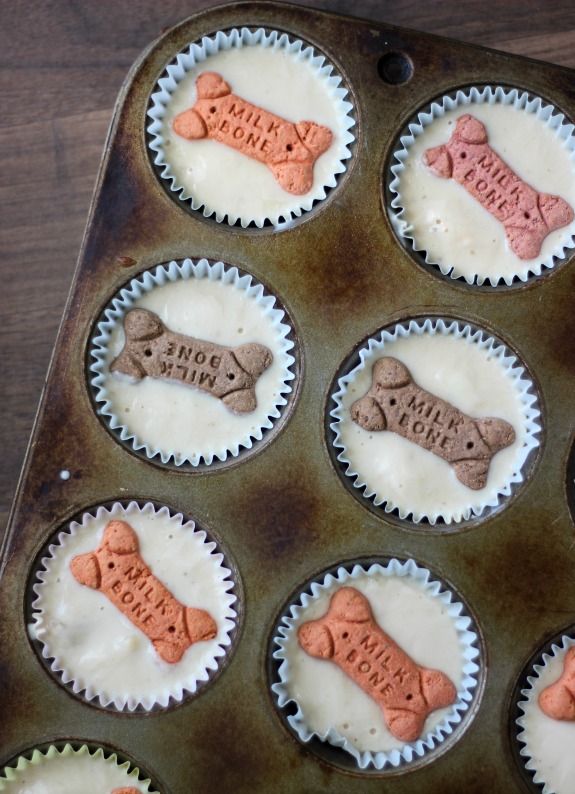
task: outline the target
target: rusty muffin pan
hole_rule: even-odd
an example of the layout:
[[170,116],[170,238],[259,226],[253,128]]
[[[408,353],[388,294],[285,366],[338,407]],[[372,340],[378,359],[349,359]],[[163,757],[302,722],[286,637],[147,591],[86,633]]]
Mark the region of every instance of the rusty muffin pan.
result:
[[[571,120],[575,117],[572,71],[415,32],[284,4],[249,2],[212,8],[183,22],[154,42],[132,69],[117,104],[73,284],[8,527],[1,558],[0,631],[5,685],[1,691],[0,767],[35,748],[67,742],[103,746],[144,769],[162,794],[218,790],[222,792],[414,792],[538,790],[518,755],[515,703],[527,663],[556,636],[571,631],[575,621],[575,557],[572,480],[575,419],[568,396],[574,389],[575,356],[570,317],[575,275],[572,255],[538,278],[502,288],[481,288],[445,278],[397,238],[389,213],[389,173],[396,141],[416,112],[434,99],[466,86],[499,83],[546,99]],[[102,505],[132,500],[162,505],[193,519],[221,544],[236,574],[239,619],[233,648],[221,670],[196,696],[147,713],[110,710],[78,697],[40,662],[28,632],[31,578],[47,544],[75,518]],[[482,670],[473,706],[458,740],[412,768],[361,769],[344,761],[336,748],[300,744],[277,705],[271,689],[276,672],[271,640],[285,608],[306,583],[343,564],[392,558],[412,559],[459,594],[478,628]],[[334,381],[356,354],[361,343],[382,328],[417,317],[443,316],[479,327],[519,353],[530,370],[540,412],[539,445],[529,460],[527,477],[501,508],[450,528],[412,524],[354,499],[333,451],[330,427]],[[186,258],[222,262],[252,276],[276,297],[291,321],[296,377],[289,403],[263,443],[225,465],[175,468],[122,445],[101,420],[90,380],[90,340],[105,309],[123,287],[149,269]],[[280,31],[310,44],[333,64],[349,93],[355,122],[350,160],[327,196],[291,223],[244,228],[207,218],[174,195],[159,177],[149,149],[148,112],[155,85],[177,54],[206,35],[242,27]]]

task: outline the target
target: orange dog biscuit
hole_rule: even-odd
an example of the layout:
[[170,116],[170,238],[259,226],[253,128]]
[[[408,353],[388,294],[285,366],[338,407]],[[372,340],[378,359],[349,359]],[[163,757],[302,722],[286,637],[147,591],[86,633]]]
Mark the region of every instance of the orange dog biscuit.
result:
[[124,320],[124,327],[126,339],[123,350],[111,364],[110,369],[141,380],[145,376],[173,379],[185,385],[205,391],[221,399],[228,409],[236,413],[252,412],[257,406],[255,386],[260,375],[272,362],[272,353],[267,347],[257,344],[247,344],[232,348],[170,332],[153,312],[136,308],[127,313]]
[[155,578],[140,555],[137,534],[127,522],[113,521],[106,526],[100,547],[95,551],[74,557],[70,564],[71,571],[79,583],[103,592],[118,609],[140,630],[149,638],[161,658],[170,663],[177,663],[193,643],[213,639],[217,633],[216,623],[206,611],[182,605],[159,580]]
[[134,787],[123,787],[121,788],[115,789],[110,793],[113,794],[140,794],[140,790]]
[[442,672],[419,667],[375,622],[368,599],[354,587],[343,587],[334,594],[328,611],[323,618],[302,624],[298,631],[298,642],[310,656],[333,661],[382,708],[387,727],[396,738],[406,742],[415,741],[421,734],[425,720],[431,711],[448,706],[456,699],[456,689],[451,680]]
[[197,100],[194,107],[177,115],[173,122],[174,132],[189,140],[209,138],[219,141],[268,166],[281,187],[292,194],[301,195],[306,193],[313,187],[313,169],[316,159],[330,147],[333,136],[329,129],[313,122],[303,121],[295,124],[264,110],[233,94],[228,83],[218,73],[204,72],[197,79]]
[[554,719],[564,721],[575,721],[575,647],[571,647],[565,654],[563,673],[557,681],[543,690],[539,696],[538,702],[541,709],[546,715]]
[[452,177],[460,184],[496,218],[504,225],[511,249],[520,259],[529,259],[538,256],[544,239],[549,233],[570,223],[574,216],[572,208],[560,197],[537,192],[516,175],[487,143],[488,137],[484,125],[471,115],[467,114],[458,118],[451,140],[446,144],[424,151],[424,161],[436,175],[446,178]]
[[476,490],[485,486],[490,462],[495,453],[513,443],[515,436],[512,426],[504,420],[495,418],[473,419],[441,399],[420,388],[413,380],[406,366],[393,357],[385,357],[378,360],[373,366],[371,386],[367,394],[351,405],[352,420],[368,431],[388,430],[396,433],[441,457],[452,466],[458,479],[468,487]]

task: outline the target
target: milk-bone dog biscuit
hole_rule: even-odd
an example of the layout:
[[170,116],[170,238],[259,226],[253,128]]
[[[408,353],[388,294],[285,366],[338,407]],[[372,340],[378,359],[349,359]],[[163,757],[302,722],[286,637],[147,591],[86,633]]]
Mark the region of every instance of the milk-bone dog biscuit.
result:
[[458,479],[469,488],[476,490],[486,485],[490,462],[495,453],[513,443],[515,436],[513,428],[508,422],[497,418],[472,419],[445,401],[422,389],[414,382],[408,369],[403,363],[392,357],[383,357],[374,364],[372,372],[372,382],[367,394],[352,404],[351,415],[354,422],[370,432],[388,430],[398,434],[442,458],[451,465]]
[[564,721],[575,721],[575,647],[571,647],[565,654],[563,673],[557,681],[544,689],[539,696],[538,702],[541,709],[546,715],[554,719]]
[[124,325],[126,340],[123,350],[111,364],[110,369],[141,380],[144,376],[172,379],[184,385],[202,390],[222,400],[228,409],[236,413],[253,412],[257,406],[255,386],[260,375],[272,363],[272,353],[267,347],[253,343],[231,348],[169,331],[155,313],[142,309],[134,309],[125,314]]
[[193,107],[177,115],[173,122],[173,130],[180,136],[189,140],[209,138],[234,148],[243,154],[264,164],[271,170],[281,187],[292,194],[299,195],[307,193],[313,187],[313,167],[318,157],[330,147],[333,137],[332,132],[324,126],[308,121],[301,121],[295,124],[264,110],[233,94],[230,86],[218,73],[204,72],[197,78],[197,101]]
[[328,612],[322,618],[302,624],[298,631],[298,642],[305,652],[314,657],[334,662],[381,707],[387,727],[396,738],[406,742],[415,741],[421,734],[425,720],[431,711],[448,706],[456,699],[456,689],[451,680],[441,672],[420,667],[376,623],[368,599],[354,587],[342,587],[333,595]]
[[113,790],[110,794],[140,794],[139,789],[138,789],[134,787],[121,787],[123,788],[118,788]]
[[71,572],[79,583],[100,591],[140,630],[149,638],[160,657],[169,663],[177,663],[193,643],[213,639],[217,633],[216,623],[206,611],[182,605],[152,573],[140,555],[138,538],[133,528],[127,522],[115,520],[109,523],[105,528],[101,545],[96,551],[74,557],[70,564]]
[[520,179],[488,144],[488,136],[484,125],[469,113],[458,118],[453,134],[448,143],[426,150],[423,155],[425,163],[436,175],[446,178],[454,178],[504,226],[511,249],[520,259],[530,259],[539,255],[543,241],[549,233],[570,223],[574,217],[573,209],[560,197],[538,192]]

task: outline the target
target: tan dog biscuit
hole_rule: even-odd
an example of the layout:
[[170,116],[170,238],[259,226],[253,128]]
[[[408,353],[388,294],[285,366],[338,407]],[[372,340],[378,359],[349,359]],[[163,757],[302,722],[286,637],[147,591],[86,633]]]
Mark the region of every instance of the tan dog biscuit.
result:
[[253,343],[231,348],[169,331],[155,314],[143,309],[134,309],[127,313],[124,320],[124,327],[126,339],[124,348],[110,366],[111,372],[119,372],[141,380],[144,376],[173,379],[185,385],[205,391],[222,400],[228,409],[236,413],[253,412],[257,406],[255,386],[260,375],[272,363],[272,353],[267,347]]
[[298,631],[298,643],[310,656],[333,661],[382,708],[387,727],[396,738],[406,742],[415,741],[421,734],[425,720],[431,711],[448,706],[456,699],[456,688],[450,679],[440,671],[426,669],[416,664],[376,623],[368,599],[354,587],[343,587],[333,595],[329,609],[324,617],[302,624]]
[[69,567],[78,582],[93,589],[102,591],[117,608],[140,630],[149,638],[161,658],[170,663],[177,663],[193,643],[213,639],[217,633],[216,623],[206,611],[182,605],[152,573],[140,555],[137,535],[128,523],[115,520],[106,526],[100,547],[96,551],[73,557]]
[[486,485],[489,465],[495,453],[513,443],[516,436],[512,426],[504,420],[495,418],[472,419],[445,401],[420,388],[413,380],[407,367],[395,358],[385,357],[375,362],[372,372],[372,383],[367,394],[352,404],[351,415],[354,422],[370,432],[388,430],[396,433],[441,457],[452,466],[457,477],[464,485],[475,490],[482,488]]
[[488,137],[484,125],[471,115],[466,114],[458,118],[455,129],[448,144],[428,149],[424,153],[424,161],[436,175],[446,178],[452,177],[460,184],[498,220],[504,225],[511,250],[521,259],[530,259],[539,255],[543,241],[549,233],[570,223],[574,217],[573,209],[561,197],[540,193],[521,180],[487,143]]
[[236,149],[245,155],[266,165],[271,170],[281,187],[292,194],[299,195],[307,193],[313,186],[313,169],[316,159],[330,147],[333,137],[329,129],[313,122],[303,121],[295,124],[264,110],[233,94],[228,83],[218,73],[204,72],[197,79],[197,100],[193,108],[177,115],[173,122],[174,132],[189,140],[210,138]]
[[555,720],[568,721],[575,721],[575,647],[571,647],[565,654],[563,673],[557,681],[544,689],[539,696],[538,702],[541,709],[545,714]]

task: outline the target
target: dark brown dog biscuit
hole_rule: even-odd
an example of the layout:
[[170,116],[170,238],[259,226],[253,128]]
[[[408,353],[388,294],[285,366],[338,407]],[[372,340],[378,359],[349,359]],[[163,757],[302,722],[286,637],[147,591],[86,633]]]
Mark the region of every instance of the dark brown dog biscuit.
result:
[[538,256],[544,239],[549,233],[570,223],[574,216],[572,208],[560,197],[539,193],[520,179],[487,143],[488,137],[484,125],[471,115],[467,114],[459,117],[449,143],[424,151],[424,161],[436,175],[446,178],[452,177],[460,184],[496,218],[504,225],[511,249],[523,260]]
[[137,535],[128,523],[121,521],[111,521],[105,528],[101,545],[96,551],[74,557],[70,564],[71,571],[78,582],[93,589],[102,591],[119,610],[140,630],[150,639],[157,652],[167,663],[177,663],[193,643],[213,639],[217,633],[216,623],[206,611],[182,605],[152,573],[140,555]]
[[369,695],[382,708],[387,727],[396,738],[406,742],[415,741],[421,734],[425,720],[432,711],[450,705],[456,698],[456,689],[450,679],[440,671],[420,667],[376,624],[368,599],[354,587],[343,587],[333,595],[329,609],[324,617],[302,624],[298,631],[298,642],[310,656],[333,661]]
[[266,346],[252,343],[231,348],[169,331],[154,313],[141,309],[134,309],[127,313],[124,320],[124,327],[126,339],[124,348],[110,366],[111,372],[120,372],[137,379],[146,377],[173,379],[185,385],[205,391],[222,400],[228,409],[236,413],[244,413],[254,411],[257,406],[255,386],[260,375],[272,362],[272,353]]
[[452,466],[458,479],[468,487],[476,490],[486,486],[489,465],[494,454],[515,441],[515,433],[511,425],[504,420],[495,418],[472,419],[448,403],[417,386],[406,366],[393,357],[383,357],[374,364],[372,372],[372,383],[367,394],[351,406],[352,420],[368,431],[388,430],[396,433],[441,457]]
[[189,140],[210,138],[225,144],[268,166],[281,186],[290,193],[300,195],[307,193],[313,187],[313,169],[316,159],[331,146],[333,135],[329,129],[313,122],[303,121],[295,124],[264,110],[233,94],[228,83],[217,73],[204,72],[197,79],[197,101],[192,108],[176,116],[173,123],[174,132]]

